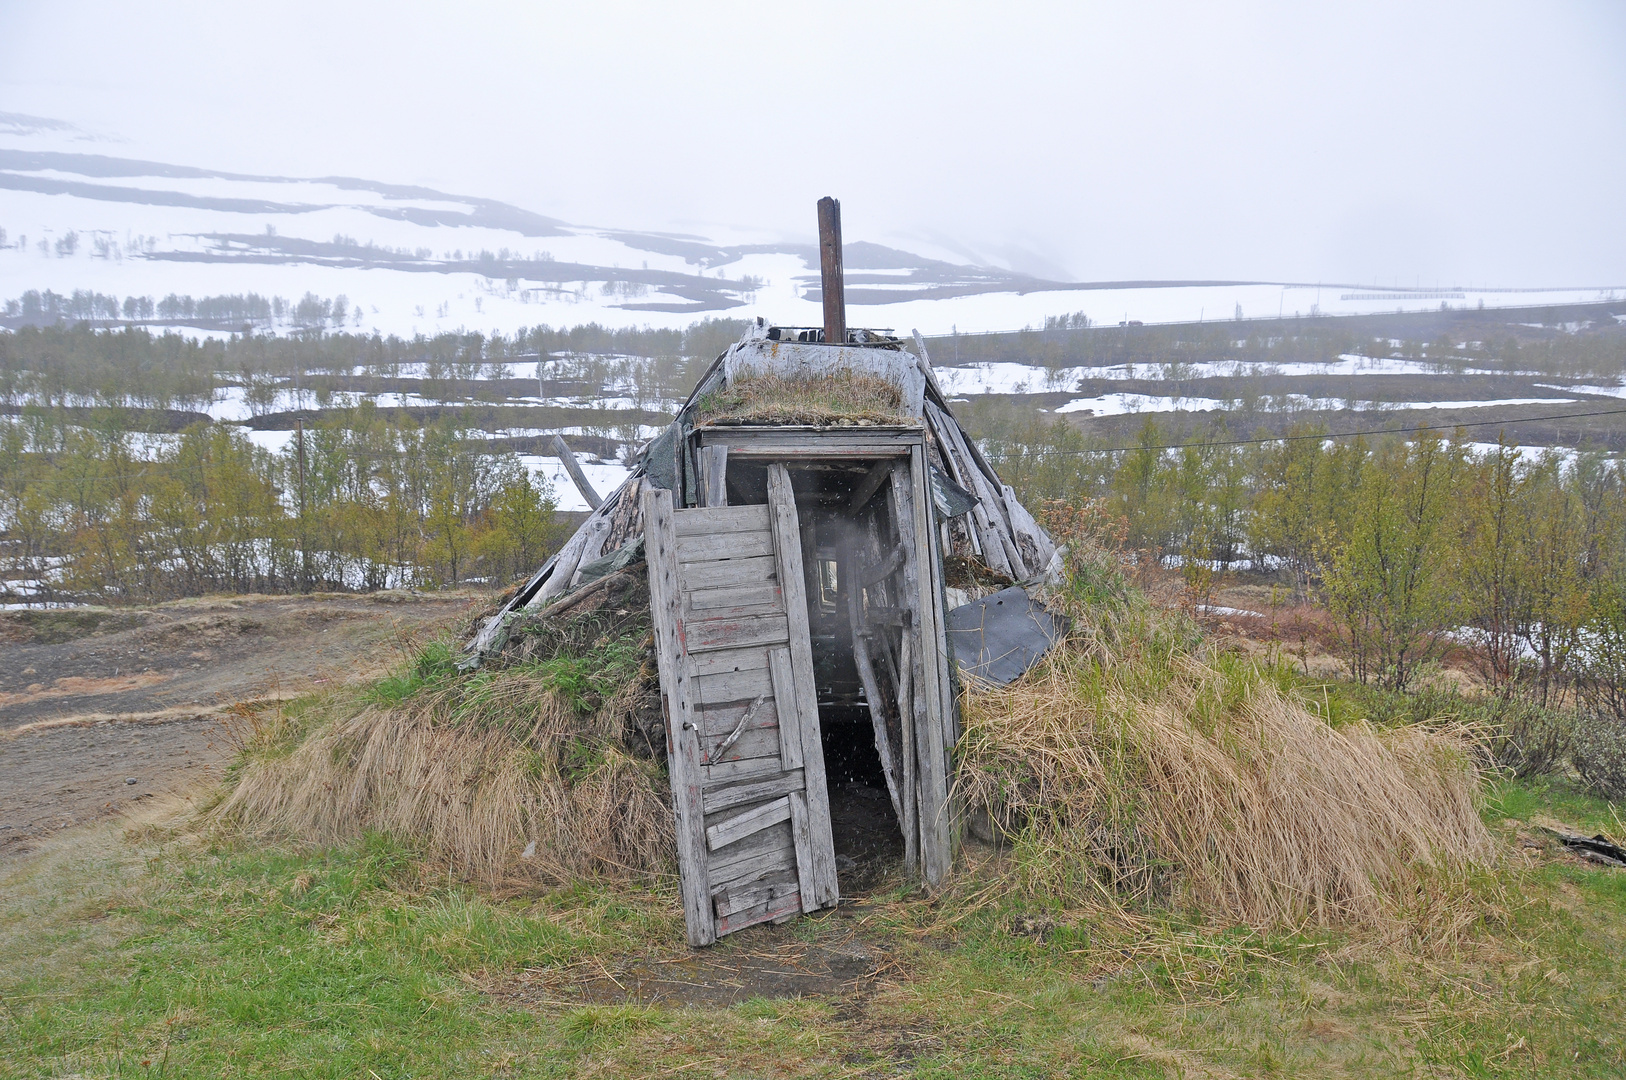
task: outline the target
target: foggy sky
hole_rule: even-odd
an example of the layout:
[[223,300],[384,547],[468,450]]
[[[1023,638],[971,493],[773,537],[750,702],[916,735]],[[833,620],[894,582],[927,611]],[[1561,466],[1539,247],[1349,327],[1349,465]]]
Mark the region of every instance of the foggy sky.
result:
[[1215,277],[1414,284],[1626,285],[1626,5],[1615,3],[1112,4],[396,3],[132,4],[0,2],[0,110],[66,120],[111,139],[85,150],[230,170],[288,175],[351,175],[497,198],[578,224],[714,232],[722,225],[809,237],[819,195],[841,197],[848,240],[928,241],[973,259],[1067,280]]

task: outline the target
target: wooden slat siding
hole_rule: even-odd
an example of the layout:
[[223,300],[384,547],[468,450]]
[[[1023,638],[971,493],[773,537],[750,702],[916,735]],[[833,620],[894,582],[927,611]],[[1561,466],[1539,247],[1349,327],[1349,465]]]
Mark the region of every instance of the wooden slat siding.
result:
[[794,845],[797,874],[803,901],[802,910],[810,912],[818,908],[813,898],[817,891],[816,880],[818,872],[813,858],[814,844],[805,788],[791,793],[786,796]]
[[732,652],[706,654],[690,658],[691,676],[702,679],[731,673],[768,669],[768,651],[765,647],[737,650]]
[[688,940],[697,947],[709,944],[716,940],[715,918],[711,905],[703,801],[705,777],[700,762],[698,719],[694,714],[679,605],[680,584],[674,546],[672,494],[663,489],[646,488],[643,497],[646,549],[659,676],[665,694],[669,774],[673,797],[682,896]]
[[780,921],[789,916],[794,915],[805,909],[798,893],[793,892],[770,902],[717,920],[718,934],[728,934],[758,923],[768,921]]
[[[787,771],[803,769],[804,764],[801,710],[794,705],[796,689],[789,647],[768,650],[769,672],[776,703],[788,703],[776,716],[779,720],[781,765]],[[819,760],[822,766],[822,750]]]
[[732,558],[722,561],[691,563],[683,567],[683,582],[687,589],[703,589],[777,582],[777,564],[772,555],[749,558]]
[[708,619],[693,618],[686,621],[684,628],[687,651],[694,653],[784,643],[789,635],[787,615],[774,614],[736,618]]
[[710,855],[710,880],[712,893],[752,883],[774,872],[795,869],[795,860],[791,828],[788,822],[782,822],[753,834],[726,849]]
[[706,788],[771,777],[784,771],[781,760],[777,757],[769,758],[725,761],[714,765],[702,766]]
[[943,740],[942,707],[936,676],[935,645],[938,634],[931,594],[930,505],[923,456],[918,449],[911,463],[909,503],[899,520],[909,520],[909,536],[903,538],[913,549],[916,574],[910,585],[910,604],[915,620],[910,669],[915,688],[916,754],[920,769],[919,798],[922,874],[929,885],[936,886],[946,878],[951,866],[950,820],[947,811],[948,785],[948,760]]
[[678,539],[677,552],[679,561],[686,564],[714,562],[720,560],[742,559],[772,554],[772,544],[766,532],[751,531],[737,534],[705,534]]
[[809,835],[812,863],[813,887],[812,907],[833,905],[840,898],[834,859],[827,785],[817,711],[817,692],[814,680],[798,519],[788,470],[781,462],[768,465],[767,488],[772,519],[775,553],[779,561],[779,578],[790,623],[790,656],[798,718],[800,722],[810,824]]
[[702,477],[702,501],[705,507],[722,507],[727,505],[726,476],[728,448],[725,444],[703,447],[700,456],[700,462]]
[[[708,726],[712,723],[712,710],[718,707],[738,703],[747,703],[760,695],[774,695],[774,686],[766,666],[694,677],[695,695],[706,713]],[[765,707],[769,715],[776,715],[775,705],[770,701]]]
[[714,788],[704,793],[704,808],[708,815],[737,806],[787,794],[794,790],[800,790],[806,783],[800,771],[794,771],[769,780],[736,785],[731,787]]
[[678,516],[675,524],[678,537],[703,536],[724,533],[728,534],[758,531],[766,533],[770,526],[768,508],[761,504],[726,507],[716,507],[686,510]]
[[714,852],[774,825],[791,819],[791,796],[787,795],[758,807],[747,810],[707,828],[708,847]]
[[719,918],[723,918],[769,902],[773,900],[790,896],[798,892],[799,884],[793,875],[786,875],[781,879],[762,882],[748,887],[743,887],[732,890],[721,890],[714,894],[714,907]]

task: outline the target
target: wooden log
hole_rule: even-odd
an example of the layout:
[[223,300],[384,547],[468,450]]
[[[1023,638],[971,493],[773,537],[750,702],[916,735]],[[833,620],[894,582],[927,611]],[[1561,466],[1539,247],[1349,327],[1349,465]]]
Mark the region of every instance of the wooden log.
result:
[[819,200],[818,205],[822,299],[823,305],[825,341],[831,344],[845,344],[847,340],[846,314],[844,296],[843,251],[839,201],[828,196]]
[[707,945],[716,940],[715,916],[710,899],[711,891],[705,830],[703,793],[706,777],[701,767],[700,720],[694,709],[680,611],[679,563],[676,556],[671,492],[650,487],[643,494],[646,547],[659,677],[666,701],[669,775],[673,798],[682,895],[688,939],[693,946]]
[[812,661],[805,578],[803,572],[800,531],[791,482],[784,464],[775,462],[768,466],[768,500],[772,513],[775,554],[779,561],[779,578],[790,623],[789,644],[795,703],[802,728],[803,766],[806,775],[813,881],[813,907],[822,907],[835,903],[839,898],[828,797]]
[[[901,728],[903,745],[903,762],[905,790],[904,807],[899,826],[904,830],[906,865],[912,874],[925,875],[919,860],[921,845],[919,806],[920,802],[917,740],[912,715],[905,714]],[[896,669],[898,702],[912,702],[915,698],[912,670],[911,634],[901,634],[899,663]]]
[[597,510],[602,503],[602,499],[592,487],[580,465],[560,435],[555,434],[552,439],[552,446],[578,490],[592,509]]

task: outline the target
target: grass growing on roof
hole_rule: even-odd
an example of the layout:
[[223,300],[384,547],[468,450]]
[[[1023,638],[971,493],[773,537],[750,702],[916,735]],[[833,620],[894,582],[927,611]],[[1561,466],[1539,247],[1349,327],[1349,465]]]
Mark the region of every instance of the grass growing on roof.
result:
[[775,375],[754,375],[734,380],[726,387],[706,395],[697,404],[696,422],[704,424],[806,424],[897,423],[901,418],[902,392],[890,381],[866,372],[840,371],[829,375],[812,378],[786,378]]

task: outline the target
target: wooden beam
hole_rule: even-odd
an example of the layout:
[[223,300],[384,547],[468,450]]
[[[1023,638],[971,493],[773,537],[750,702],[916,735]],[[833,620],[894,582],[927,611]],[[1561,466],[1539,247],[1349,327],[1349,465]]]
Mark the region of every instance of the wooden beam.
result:
[[818,216],[820,247],[821,279],[824,320],[825,343],[844,345],[847,340],[846,314],[845,310],[843,258],[839,201],[828,196],[818,201]]
[[860,512],[891,474],[891,460],[882,459],[875,462],[854,490],[849,506],[849,511],[855,513]]
[[580,465],[560,435],[555,434],[552,439],[552,446],[580,493],[592,509],[597,510],[603,501],[592,487]]

